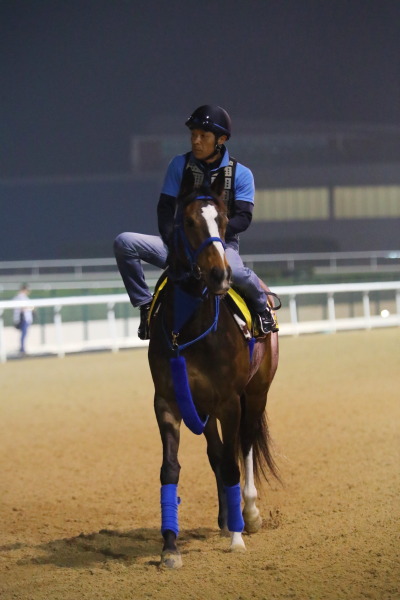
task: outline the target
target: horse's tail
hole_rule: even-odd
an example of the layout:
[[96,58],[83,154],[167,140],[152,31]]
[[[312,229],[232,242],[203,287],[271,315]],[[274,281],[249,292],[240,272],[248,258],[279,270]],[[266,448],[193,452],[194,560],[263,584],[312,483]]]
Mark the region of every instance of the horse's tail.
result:
[[265,410],[262,414],[261,417],[251,424],[246,421],[246,414],[245,399],[242,398],[241,442],[241,448],[244,458],[248,454],[251,448],[253,449],[253,463],[254,477],[259,484],[263,478],[269,483],[271,475],[281,483],[278,466],[273,456],[272,447],[272,442],[268,426],[267,416]]

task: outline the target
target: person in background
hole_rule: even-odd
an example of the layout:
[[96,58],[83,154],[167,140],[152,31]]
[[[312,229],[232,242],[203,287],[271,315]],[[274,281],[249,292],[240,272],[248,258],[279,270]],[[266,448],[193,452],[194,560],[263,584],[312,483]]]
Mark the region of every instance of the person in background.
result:
[[[20,332],[20,346],[19,351],[22,355],[26,355],[26,350],[25,343],[29,327],[33,324],[33,308],[28,306],[22,306],[14,309],[13,319],[14,325]],[[30,290],[26,284],[22,284],[17,295],[14,298],[14,300],[23,301],[29,299]]]

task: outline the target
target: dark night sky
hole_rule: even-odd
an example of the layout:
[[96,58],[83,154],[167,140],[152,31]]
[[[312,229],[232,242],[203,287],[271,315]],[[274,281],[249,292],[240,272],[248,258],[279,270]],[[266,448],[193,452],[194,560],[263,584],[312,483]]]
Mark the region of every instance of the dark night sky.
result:
[[233,119],[255,119],[400,124],[400,2],[396,0],[140,0],[0,0],[0,39],[1,123],[0,178],[128,172],[130,137],[133,133],[144,133],[153,116],[162,114],[181,115],[181,123],[195,107],[204,103],[217,103],[227,108]]

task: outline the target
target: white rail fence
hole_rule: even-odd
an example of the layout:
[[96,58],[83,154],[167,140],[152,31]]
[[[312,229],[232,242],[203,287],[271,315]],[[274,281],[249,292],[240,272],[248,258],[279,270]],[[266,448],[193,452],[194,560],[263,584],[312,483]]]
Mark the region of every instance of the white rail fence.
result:
[[[242,254],[243,263],[252,268],[257,264],[279,265],[293,272],[300,264],[312,266],[316,272],[334,273],[345,272],[395,272],[400,270],[400,250],[389,250],[385,251],[329,252],[322,252],[274,254]],[[55,281],[55,273],[60,280],[68,280],[77,282],[104,279],[109,279],[115,276],[120,283],[121,281],[114,258],[87,258],[83,259],[60,259],[17,261],[0,261],[0,289],[10,289],[10,284],[22,280],[33,282]],[[150,275],[153,271],[150,267],[145,266]]]
[[[19,333],[15,328],[4,324],[5,311],[13,311],[16,307],[29,306],[35,309],[48,308],[52,309],[52,322],[32,325],[28,334],[28,350],[30,355],[56,355],[62,358],[67,353],[102,350],[110,350],[115,352],[120,349],[147,346],[148,342],[139,340],[137,336],[138,317],[116,317],[116,309],[118,305],[129,305],[129,300],[126,294],[104,295],[55,298],[24,301],[0,301],[0,363],[18,356],[17,349]],[[273,289],[282,299],[283,307],[278,313],[280,329],[280,335],[295,335],[320,332],[332,333],[343,330],[360,329],[369,329],[377,327],[400,326],[400,282],[375,282],[369,283],[309,285],[278,287]],[[63,312],[67,307],[94,307],[99,304],[104,310],[104,318],[82,317],[80,321],[64,322],[62,318]]]

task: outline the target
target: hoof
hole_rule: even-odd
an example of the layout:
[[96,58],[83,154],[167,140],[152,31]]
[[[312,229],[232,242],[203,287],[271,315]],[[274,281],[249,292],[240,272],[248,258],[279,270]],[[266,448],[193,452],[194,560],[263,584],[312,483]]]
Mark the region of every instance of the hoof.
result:
[[246,532],[250,534],[258,532],[262,525],[262,519],[258,511],[256,512],[258,513],[252,515],[248,513],[243,512],[243,516],[245,524],[245,528]]
[[230,547],[230,552],[238,553],[242,553],[246,552],[246,548],[244,544],[243,545],[239,544],[232,544]]
[[173,569],[177,569],[182,567],[182,558],[179,552],[166,551],[161,554],[161,561],[160,566],[164,568]]
[[233,552],[244,552],[247,550],[246,549],[241,533],[236,532],[232,532],[231,535],[231,542],[230,551]]

